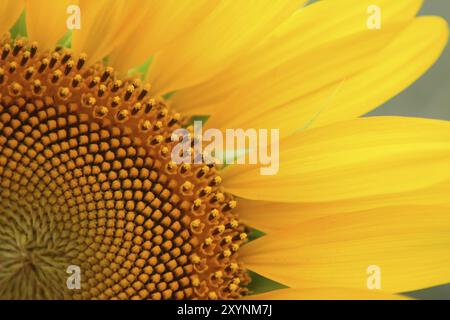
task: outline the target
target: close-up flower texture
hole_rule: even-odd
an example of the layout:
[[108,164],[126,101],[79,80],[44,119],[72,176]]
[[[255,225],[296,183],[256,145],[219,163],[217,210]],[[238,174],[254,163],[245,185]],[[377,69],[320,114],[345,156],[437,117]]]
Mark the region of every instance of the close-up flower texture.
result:
[[[450,125],[449,121],[395,116],[361,117],[406,89],[434,64],[448,43],[448,24],[442,17],[418,16],[423,0],[324,0],[311,3],[301,0],[0,0],[0,299],[406,299],[404,293],[450,283]],[[170,156],[175,145],[171,134],[180,127],[192,131],[193,119],[201,119],[205,128],[279,129],[279,171],[273,175],[262,175],[258,164],[175,163]],[[369,266],[378,266],[382,275],[382,287],[369,291],[367,282]],[[67,287],[68,266],[80,266],[81,288]],[[380,8],[382,26],[368,28],[369,7]]]

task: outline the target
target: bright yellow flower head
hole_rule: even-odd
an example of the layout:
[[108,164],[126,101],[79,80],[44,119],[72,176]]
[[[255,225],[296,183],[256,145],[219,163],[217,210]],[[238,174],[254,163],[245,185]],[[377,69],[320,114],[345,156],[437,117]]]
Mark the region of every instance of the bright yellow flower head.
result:
[[[422,75],[436,61],[448,40],[448,24],[438,17],[415,17],[423,2],[419,0],[326,0],[306,6],[303,0],[183,0],[98,0],[92,1],[0,0],[0,46],[0,298],[150,299],[345,298],[377,299],[450,281],[450,220],[448,215],[450,179],[450,124],[444,121],[390,117],[358,118],[393,97]],[[173,131],[189,125],[192,116],[210,116],[205,125],[210,128],[280,128],[280,171],[274,176],[261,175],[258,165],[176,164],[170,157],[175,144],[171,139]],[[290,288],[255,296],[249,288],[250,270]],[[375,265],[383,271],[382,290],[388,294],[367,290],[367,269]],[[66,37],[69,5],[79,5],[81,21],[70,37]],[[367,25],[367,8],[374,4],[382,10],[382,25],[374,30]],[[67,267],[79,266],[82,274],[81,289],[67,287]],[[7,32],[24,11],[28,37],[12,37]],[[267,235],[249,242],[248,235],[256,228]],[[150,64],[140,80],[136,74]],[[55,46],[64,37],[66,46]]]

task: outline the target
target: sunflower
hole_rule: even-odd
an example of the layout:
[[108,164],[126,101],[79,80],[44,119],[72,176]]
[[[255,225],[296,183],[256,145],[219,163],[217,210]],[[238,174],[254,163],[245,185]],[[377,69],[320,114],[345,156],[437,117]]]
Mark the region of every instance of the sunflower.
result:
[[[291,299],[394,298],[400,293],[446,283],[450,280],[450,233],[449,204],[450,124],[444,121],[395,117],[359,118],[405,89],[436,61],[448,40],[448,24],[439,17],[416,17],[422,0],[325,0],[308,5],[303,0],[239,0],[89,1],[1,0],[0,5],[0,167],[0,297],[27,299],[195,299],[284,298]],[[171,133],[200,116],[209,128],[280,128],[280,170],[276,176],[260,175],[258,165],[175,164],[171,159]],[[279,284],[278,289],[257,295],[251,278],[264,277]],[[381,291],[367,289],[368,269],[371,265],[381,269]],[[80,266],[82,287],[71,290],[67,286],[68,266]],[[80,10],[80,28],[67,32],[68,6],[76,4]],[[381,10],[381,28],[367,28],[368,8],[375,5]]]

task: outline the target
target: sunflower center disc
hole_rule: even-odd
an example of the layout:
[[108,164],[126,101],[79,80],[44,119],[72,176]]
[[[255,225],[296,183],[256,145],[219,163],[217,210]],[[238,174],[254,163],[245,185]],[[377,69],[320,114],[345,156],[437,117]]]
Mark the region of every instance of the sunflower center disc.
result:
[[[233,212],[236,202],[220,186],[221,180],[214,166],[198,165],[176,165],[170,158],[172,148],[171,133],[186,122],[178,114],[173,112],[161,101],[148,97],[148,88],[135,80],[117,80],[112,69],[98,65],[85,67],[85,55],[75,59],[64,49],[40,52],[37,46],[20,39],[12,42],[8,35],[1,39],[0,66],[0,298],[33,299],[47,298],[104,299],[217,299],[238,298],[245,294],[248,277],[238,259],[238,249],[246,240],[244,229]],[[82,287],[76,289],[67,287],[69,266],[79,266]]]

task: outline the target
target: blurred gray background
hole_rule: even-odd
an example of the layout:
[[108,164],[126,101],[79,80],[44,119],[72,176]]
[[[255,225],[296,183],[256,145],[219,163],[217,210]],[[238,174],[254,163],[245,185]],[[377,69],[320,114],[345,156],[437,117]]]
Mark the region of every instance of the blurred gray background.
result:
[[[448,45],[445,51],[437,63],[420,79],[405,91],[384,105],[369,114],[370,115],[395,115],[424,117],[450,120],[450,45]],[[426,0],[421,15],[439,15],[445,17],[448,22],[450,22],[450,0]],[[421,291],[410,294],[414,297],[425,299],[450,299],[450,284],[447,285]]]

